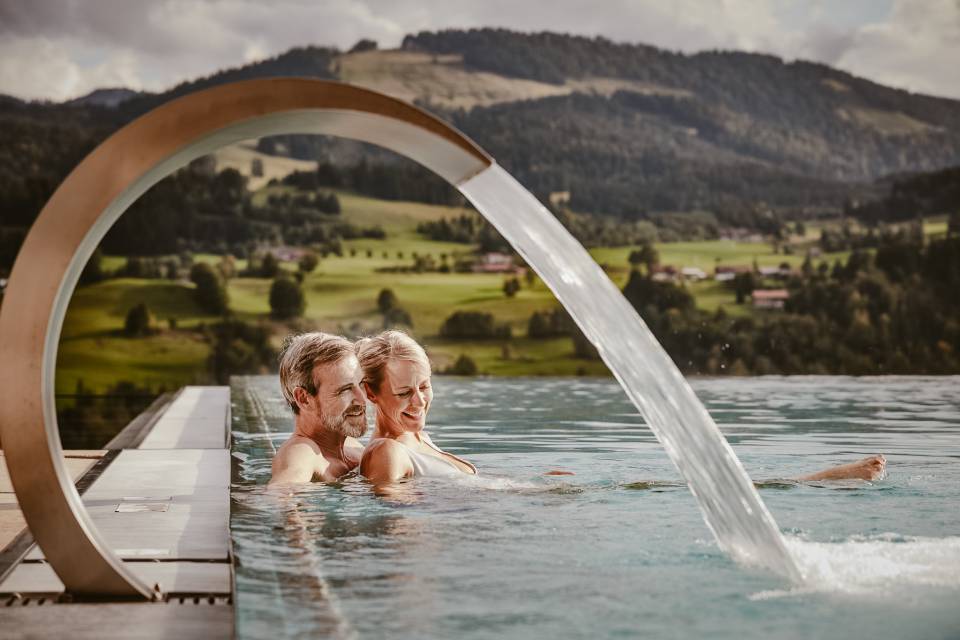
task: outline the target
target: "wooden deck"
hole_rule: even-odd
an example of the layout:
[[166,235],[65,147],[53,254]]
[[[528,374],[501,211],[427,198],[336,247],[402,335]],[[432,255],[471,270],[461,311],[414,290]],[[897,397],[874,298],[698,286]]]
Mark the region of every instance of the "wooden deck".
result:
[[234,625],[229,520],[230,461],[229,454],[229,389],[225,387],[185,387],[175,397],[158,400],[101,451],[67,451],[64,459],[91,517],[104,540],[132,571],[151,584],[158,584],[168,599],[161,603],[68,604],[63,585],[27,531],[6,471],[5,460],[0,456],[0,581],[0,638],[56,637],[68,634],[71,638],[232,637]]

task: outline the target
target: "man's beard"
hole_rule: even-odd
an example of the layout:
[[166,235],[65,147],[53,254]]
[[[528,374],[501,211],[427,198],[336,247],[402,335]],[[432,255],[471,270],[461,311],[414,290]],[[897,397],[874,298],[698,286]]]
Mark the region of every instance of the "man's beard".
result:
[[[365,407],[361,405],[353,405],[341,414],[334,416],[323,414],[321,417],[322,424],[324,429],[350,437],[358,438],[364,435],[368,429],[367,424],[365,411]],[[359,414],[354,413],[359,409]]]

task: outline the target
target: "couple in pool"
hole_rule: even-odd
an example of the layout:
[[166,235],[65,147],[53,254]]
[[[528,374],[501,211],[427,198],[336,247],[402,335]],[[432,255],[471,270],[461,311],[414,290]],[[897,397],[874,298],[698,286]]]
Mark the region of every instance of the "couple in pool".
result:
[[[426,420],[433,398],[430,363],[422,347],[404,332],[386,331],[378,335],[352,342],[344,337],[316,332],[292,336],[287,339],[281,354],[279,375],[283,395],[294,413],[294,433],[280,448],[273,459],[271,484],[333,482],[359,468],[360,473],[375,485],[382,486],[417,476],[456,476],[462,474],[477,475],[477,468],[466,460],[444,451],[433,443],[426,431]],[[860,479],[873,480],[884,474],[885,458],[880,455],[797,478],[801,481]],[[365,447],[358,439],[367,432],[366,401],[372,402],[376,412],[374,432]]]

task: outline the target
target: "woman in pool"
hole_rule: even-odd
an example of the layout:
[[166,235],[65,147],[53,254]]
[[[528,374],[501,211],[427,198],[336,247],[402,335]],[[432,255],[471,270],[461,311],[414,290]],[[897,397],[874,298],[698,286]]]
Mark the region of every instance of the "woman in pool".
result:
[[[376,427],[369,443],[364,450],[360,465],[360,473],[378,485],[418,476],[453,476],[477,473],[476,466],[435,446],[425,431],[426,417],[433,398],[430,363],[422,347],[405,333],[398,331],[386,331],[374,337],[361,339],[357,344],[357,355],[364,374],[363,385],[368,398],[376,406]],[[881,477],[885,468],[885,458],[878,454],[853,463],[834,467],[795,479],[801,481],[845,480],[850,479],[875,480]],[[568,472],[552,471],[547,475],[568,475]]]
[[376,406],[376,427],[369,443],[363,453],[360,466],[361,473],[376,484],[389,483],[406,478],[420,476],[452,476],[478,473],[474,465],[437,447],[424,430],[426,419],[433,396],[431,384],[431,368],[425,352],[417,342],[401,331],[386,331],[374,337],[361,339],[357,344],[357,355],[364,373],[363,385],[368,398]]

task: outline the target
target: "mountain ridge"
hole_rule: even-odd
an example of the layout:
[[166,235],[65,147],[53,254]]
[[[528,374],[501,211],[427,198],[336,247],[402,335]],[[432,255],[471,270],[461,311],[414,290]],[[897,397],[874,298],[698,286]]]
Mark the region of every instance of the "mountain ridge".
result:
[[[161,93],[135,95],[115,105],[28,103],[12,98],[0,99],[3,153],[0,159],[0,205],[6,213],[0,225],[28,225],[72,163],[112,130],[165,101],[195,90],[247,78],[281,75],[345,80],[395,95],[425,107],[465,131],[542,199],[555,191],[571,191],[570,205],[579,212],[645,219],[658,212],[705,210],[720,212],[773,209],[801,219],[822,211],[840,211],[846,199],[862,199],[874,192],[873,182],[888,175],[939,170],[960,164],[960,101],[920,95],[886,87],[821,64],[742,52],[675,53],[651,47],[546,32],[527,34],[498,29],[412,33],[398,50],[361,50],[345,53],[326,47],[297,47],[273,57],[184,82]],[[356,143],[305,136],[286,136],[264,141],[261,150],[300,159],[354,162],[370,150]]]

